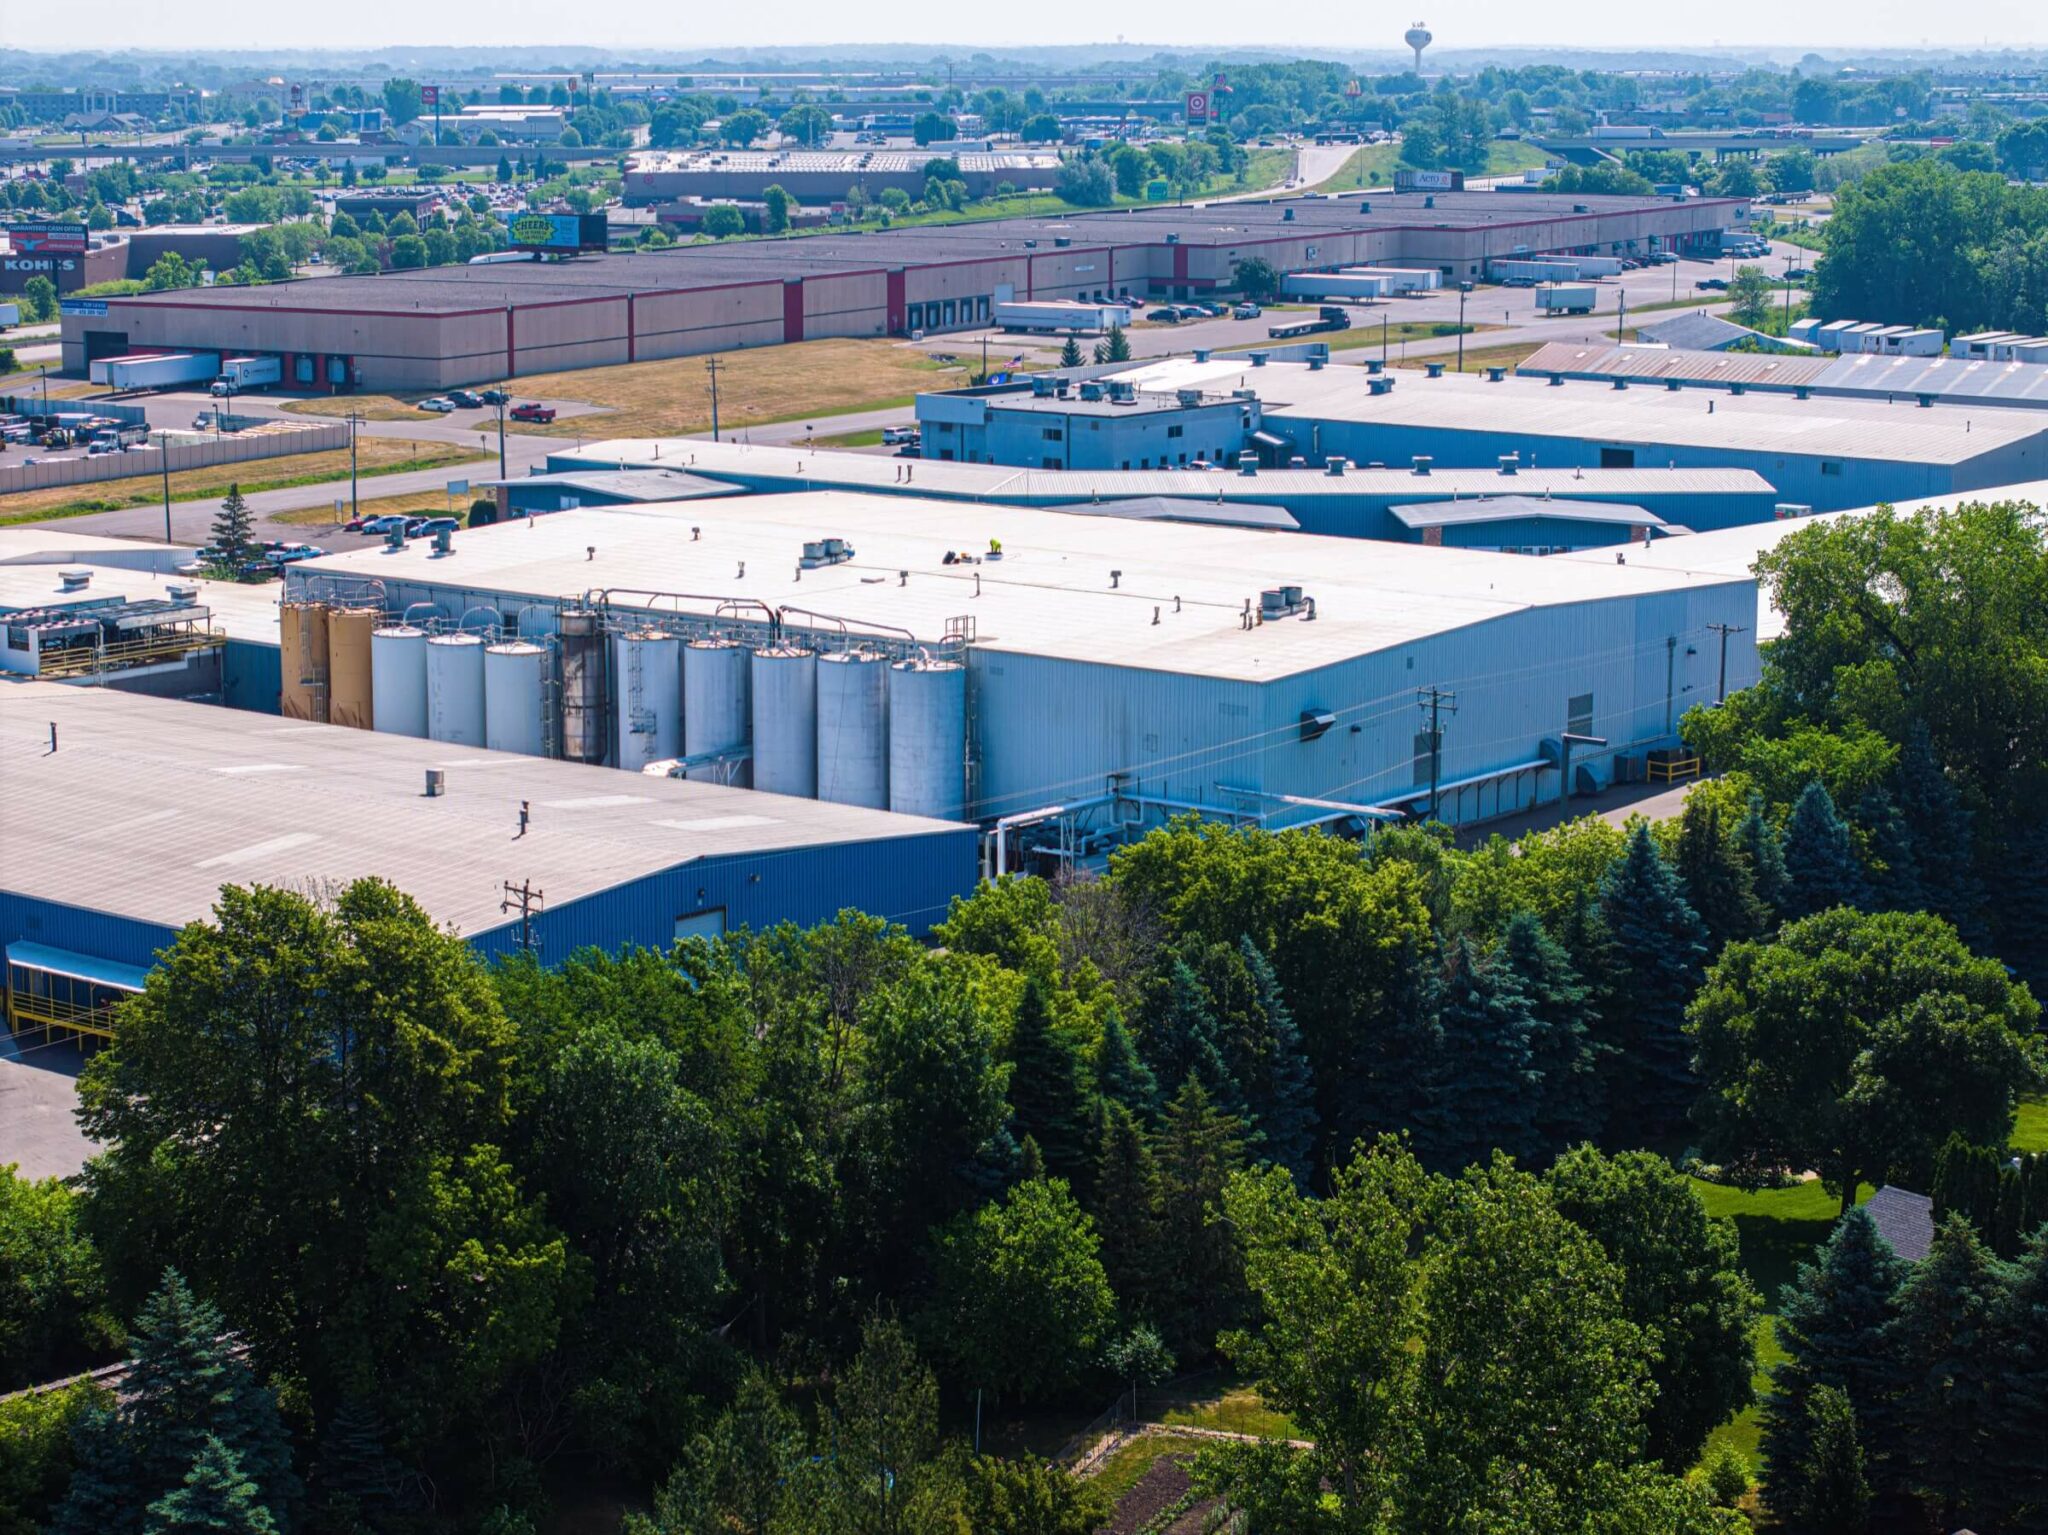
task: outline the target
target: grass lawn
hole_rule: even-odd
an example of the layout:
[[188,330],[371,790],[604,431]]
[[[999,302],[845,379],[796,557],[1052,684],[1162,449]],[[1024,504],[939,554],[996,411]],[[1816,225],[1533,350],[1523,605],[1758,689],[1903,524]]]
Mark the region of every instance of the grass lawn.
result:
[[2022,1101],[2019,1106],[2016,1125],[2009,1141],[2010,1150],[2021,1153],[2033,1153],[2048,1152],[2048,1097]]
[[[346,448],[184,471],[170,475],[171,500],[181,502],[222,498],[231,484],[238,484],[245,493],[348,480],[349,454]],[[0,525],[162,503],[163,480],[157,473],[127,478],[13,493],[0,506]],[[358,437],[358,476],[363,478],[477,462],[483,456],[453,443],[413,442],[392,438]]]
[[[836,338],[719,354],[720,425],[725,429],[910,405],[918,392],[965,386],[971,370],[964,364],[940,364],[916,349],[885,339]],[[516,382],[520,398],[581,400],[603,408],[602,414],[565,418],[545,426],[521,424],[522,432],[583,439],[680,435],[710,430],[708,357],[692,356],[523,377]],[[407,399],[384,394],[294,401],[284,408],[304,414],[345,415],[352,407],[369,419],[420,419]]]
[[[361,514],[366,517],[400,513],[439,516],[451,515],[450,499],[444,489],[362,499],[360,503]],[[266,520],[316,529],[331,529],[338,526],[330,506],[323,506],[273,514]],[[466,516],[470,498],[458,498],[452,505],[452,515]]]
[[1432,363],[1441,363],[1449,371],[1478,372],[1488,367],[1516,367],[1547,343],[1526,342],[1487,348],[1466,347],[1461,370],[1455,352],[1439,353],[1407,359],[1394,358],[1391,366],[1419,370]]
[[1138,1435],[1117,1449],[1101,1466],[1092,1479],[1114,1499],[1119,1499],[1138,1482],[1158,1459],[1167,1454],[1190,1454],[1201,1446],[1194,1438],[1155,1433]]
[[[1365,145],[1353,153],[1332,177],[1315,185],[1314,191],[1337,192],[1390,187],[1395,170],[1401,168],[1399,144]],[[1505,175],[1542,166],[1549,159],[1545,152],[1530,144],[1518,141],[1490,142],[1484,170],[1466,172],[1473,178]]]
[[[1454,337],[1461,330],[1455,321],[1407,321],[1387,324],[1384,339],[1391,351],[1406,341]],[[1307,338],[1313,341],[1325,341],[1332,351],[1380,347],[1383,339],[1382,328],[1368,318],[1363,324],[1355,324],[1350,330]],[[1462,329],[1467,336],[1504,327],[1468,322]]]
[[1140,1410],[1144,1417],[1171,1426],[1219,1430],[1265,1438],[1292,1439],[1300,1436],[1289,1418],[1265,1404],[1255,1388],[1247,1382],[1232,1381],[1200,1395],[1178,1399],[1155,1393],[1149,1405],[1144,1393],[1140,1392]]
[[881,428],[871,430],[817,437],[812,440],[812,445],[822,448],[861,448],[881,445],[883,440]]

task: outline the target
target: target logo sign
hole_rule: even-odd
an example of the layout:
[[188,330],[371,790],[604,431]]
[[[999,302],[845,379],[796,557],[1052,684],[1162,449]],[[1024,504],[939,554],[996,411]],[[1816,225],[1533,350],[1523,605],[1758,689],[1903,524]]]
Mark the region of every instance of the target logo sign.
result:
[[1210,98],[1208,93],[1203,91],[1188,92],[1185,101],[1185,114],[1189,123],[1207,121],[1210,115]]

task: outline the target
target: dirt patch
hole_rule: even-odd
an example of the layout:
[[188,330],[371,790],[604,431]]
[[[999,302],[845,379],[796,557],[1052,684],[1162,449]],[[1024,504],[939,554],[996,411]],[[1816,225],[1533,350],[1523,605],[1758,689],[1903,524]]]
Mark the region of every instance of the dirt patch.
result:
[[1162,1455],[1119,1500],[1109,1523],[1102,1528],[1101,1535],[1135,1535],[1184,1498],[1192,1484],[1187,1463],[1192,1457],[1181,1455]]

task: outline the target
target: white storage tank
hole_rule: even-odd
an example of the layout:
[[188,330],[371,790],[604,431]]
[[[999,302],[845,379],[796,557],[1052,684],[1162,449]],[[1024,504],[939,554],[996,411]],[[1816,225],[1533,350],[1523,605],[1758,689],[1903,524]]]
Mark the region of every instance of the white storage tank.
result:
[[484,682],[486,745],[491,749],[535,755],[547,755],[546,704],[547,648],[528,641],[509,641],[489,645],[484,652]]
[[681,748],[681,643],[678,637],[655,629],[622,632],[613,637],[613,668],[617,729],[615,762],[623,771],[640,772],[651,762],[678,756]]
[[412,625],[387,625],[374,631],[371,640],[372,716],[375,730],[421,738],[428,735],[427,676],[427,634]]
[[830,802],[880,809],[889,808],[888,749],[888,665],[885,657],[870,652],[848,651],[821,655],[816,670],[816,798]]
[[895,663],[889,673],[889,810],[956,821],[965,817],[966,671],[960,663],[922,657]]
[[434,636],[427,641],[427,681],[428,735],[431,739],[461,746],[482,747],[486,744],[484,678],[484,640],[477,634],[459,633]]
[[[693,641],[686,645],[683,664],[684,756],[693,757],[744,749],[749,741],[749,651],[735,641],[706,639]],[[744,762],[736,767],[711,765],[689,769],[689,778],[747,786],[749,779]]]
[[818,794],[817,764],[818,722],[816,687],[817,657],[808,649],[783,646],[756,651],[752,657],[753,787],[761,791],[811,798]]

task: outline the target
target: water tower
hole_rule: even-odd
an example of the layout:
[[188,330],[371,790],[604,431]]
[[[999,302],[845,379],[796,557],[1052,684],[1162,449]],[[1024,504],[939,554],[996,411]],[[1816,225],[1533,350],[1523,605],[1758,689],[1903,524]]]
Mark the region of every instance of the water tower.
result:
[[1414,70],[1419,76],[1422,71],[1422,58],[1425,48],[1429,46],[1433,40],[1433,36],[1422,22],[1417,22],[1405,33],[1404,40],[1414,51]]

